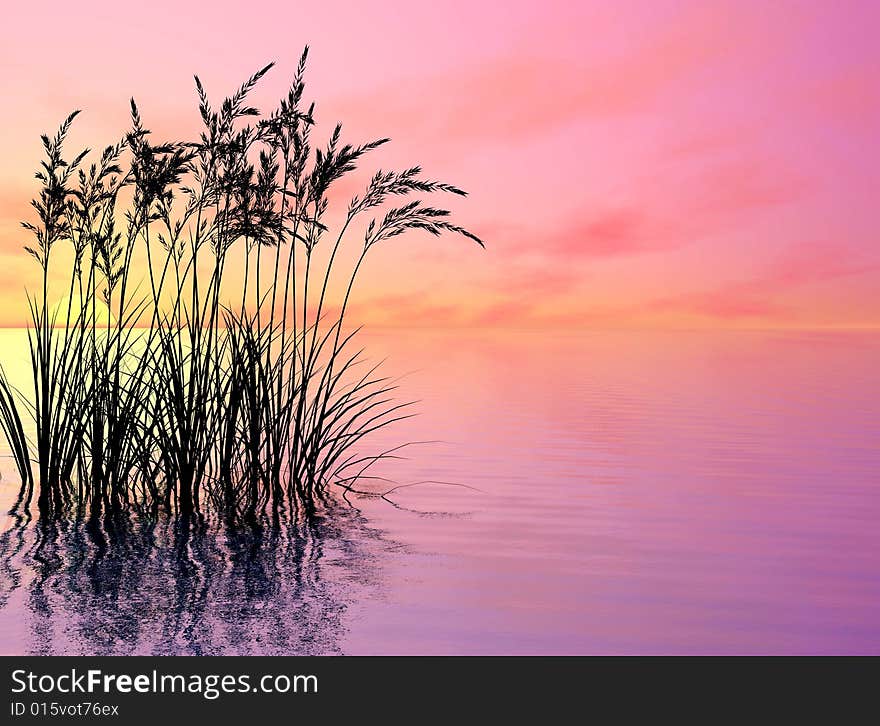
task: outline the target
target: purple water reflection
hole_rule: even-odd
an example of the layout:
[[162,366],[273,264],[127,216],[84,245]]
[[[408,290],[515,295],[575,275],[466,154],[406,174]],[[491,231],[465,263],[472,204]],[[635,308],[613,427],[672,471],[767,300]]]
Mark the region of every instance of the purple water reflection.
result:
[[[271,587],[253,597],[243,591],[225,544],[211,544],[195,566],[196,582],[224,582],[205,589],[204,610],[186,613],[189,636],[119,626],[100,645],[101,652],[193,652],[201,643],[210,652],[507,653],[880,653],[880,418],[880,335],[854,333],[687,333],[399,332],[368,335],[365,344],[373,357],[389,356],[388,371],[405,374],[400,395],[421,399],[420,416],[384,433],[377,446],[410,441],[442,440],[409,448],[406,461],[389,462],[377,473],[401,483],[439,481],[396,490],[385,500],[352,497],[356,510],[317,535],[318,560],[272,558]],[[87,652],[98,647],[80,634],[97,611],[68,605],[76,596],[57,574],[44,595],[50,618],[33,599],[34,572],[26,565],[0,576],[7,602],[0,612],[0,651],[38,651],[37,638],[49,633],[52,652]],[[241,635],[279,630],[285,637],[264,646]],[[160,579],[124,592],[122,598],[145,600]],[[393,486],[377,479],[362,484],[377,491]],[[175,647],[163,647],[163,638],[177,638]],[[4,478],[4,498],[14,485]]]

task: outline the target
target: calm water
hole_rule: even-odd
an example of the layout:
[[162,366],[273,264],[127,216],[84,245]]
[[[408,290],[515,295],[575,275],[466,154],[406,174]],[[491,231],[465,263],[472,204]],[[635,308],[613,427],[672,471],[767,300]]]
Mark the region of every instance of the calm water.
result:
[[[40,533],[5,520],[0,573],[0,652],[92,653],[880,653],[880,335],[852,333],[660,333],[396,332],[369,335],[368,350],[402,378],[401,396],[420,399],[421,415],[382,435],[376,446],[428,440],[376,473],[405,485],[387,499],[356,498],[312,526],[282,537],[266,531],[233,537],[163,528],[95,533],[72,529]],[[5,360],[21,346],[19,333],[0,333]],[[17,488],[7,462],[0,490],[4,503]],[[373,479],[362,486],[380,492],[394,485]]]

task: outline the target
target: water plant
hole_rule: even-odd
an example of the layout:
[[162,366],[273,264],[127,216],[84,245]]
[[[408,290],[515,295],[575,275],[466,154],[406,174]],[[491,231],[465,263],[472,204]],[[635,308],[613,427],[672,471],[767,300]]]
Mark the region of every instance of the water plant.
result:
[[[368,154],[389,141],[384,138],[359,145],[345,144],[338,124],[323,147],[312,142],[316,105],[303,102],[306,48],[287,93],[273,111],[262,115],[247,99],[272,65],[262,68],[215,108],[198,76],[195,80],[202,128],[196,140],[155,141],[132,99],[130,129],[91,162],[88,149],[68,157],[64,146],[78,111],[67,117],[54,136],[42,136],[45,157],[35,175],[41,187],[33,203],[36,219],[22,223],[34,240],[25,247],[40,269],[42,288],[28,298],[31,320],[28,333],[31,389],[20,391],[0,372],[0,423],[22,482],[14,510],[26,516],[34,499],[41,518],[68,516],[97,518],[116,513],[191,515],[210,512],[229,522],[278,519],[320,504],[335,481],[345,487],[385,453],[366,454],[360,445],[371,432],[411,414],[407,404],[395,401],[393,382],[365,363],[347,314],[357,279],[372,248],[406,232],[453,233],[483,245],[477,237],[451,220],[450,213],[413,195],[465,195],[458,187],[426,178],[419,167],[376,173],[333,223],[334,191]],[[72,263],[60,306],[51,285],[53,266],[61,246]],[[341,252],[361,230],[353,267],[343,269]],[[344,291],[338,304],[329,303],[334,281]],[[229,271],[243,266],[243,277]]]

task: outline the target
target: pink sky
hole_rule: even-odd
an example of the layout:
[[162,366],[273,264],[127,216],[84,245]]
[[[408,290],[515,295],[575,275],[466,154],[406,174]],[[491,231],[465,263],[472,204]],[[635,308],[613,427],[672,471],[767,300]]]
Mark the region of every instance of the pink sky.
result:
[[318,118],[329,124],[341,119],[349,141],[391,135],[394,144],[372,161],[379,166],[421,164],[431,176],[452,180],[472,193],[457,209],[459,220],[488,240],[485,252],[459,239],[412,237],[392,240],[370,260],[357,302],[360,319],[376,325],[855,327],[880,325],[880,249],[876,208],[880,177],[880,53],[876,41],[880,7],[876,2],[521,2],[265,2],[255,3],[64,3],[47,19],[46,4],[24,3],[6,11],[0,37],[3,107],[0,125],[0,324],[17,325],[26,319],[22,286],[37,275],[17,222],[27,216],[41,132],[52,130],[71,108],[84,108],[71,142],[99,146],[115,140],[127,126],[128,96],[135,95],[149,126],[161,136],[194,133],[198,123],[191,76],[197,72],[215,97],[228,92],[269,59],[279,62],[253,99],[265,109],[285,91],[303,45],[312,47],[307,97],[317,99]]

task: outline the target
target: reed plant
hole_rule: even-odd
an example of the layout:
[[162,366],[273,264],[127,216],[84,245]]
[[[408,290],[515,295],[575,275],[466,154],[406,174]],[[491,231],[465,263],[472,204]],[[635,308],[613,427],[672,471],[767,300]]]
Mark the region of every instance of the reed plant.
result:
[[[319,506],[335,482],[345,487],[384,454],[363,454],[362,442],[371,432],[410,415],[409,404],[396,402],[393,383],[366,363],[356,343],[357,326],[347,319],[351,298],[366,259],[373,248],[407,232],[454,233],[482,245],[476,236],[451,221],[450,212],[414,196],[465,194],[460,188],[426,178],[419,168],[377,172],[345,208],[334,210],[338,184],[388,138],[357,145],[344,143],[339,124],[324,145],[314,144],[315,104],[304,104],[306,48],[286,96],[266,115],[249,104],[250,93],[273,66],[263,67],[215,108],[198,76],[195,82],[202,128],[196,140],[155,141],[132,99],[130,129],[92,161],[89,149],[69,156],[64,147],[77,111],[65,119],[55,136],[43,136],[44,157],[35,177],[41,185],[33,204],[36,218],[23,224],[34,240],[24,248],[40,268],[41,289],[28,296],[31,321],[28,332],[31,379],[30,390],[17,390],[0,370],[0,423],[22,482],[14,510],[27,514],[35,501],[40,517],[98,517],[126,512],[151,517],[163,512],[184,517],[210,512],[228,522],[281,518]],[[71,271],[61,298],[52,285],[61,246]],[[354,245],[353,265],[345,267],[343,249]],[[330,304],[333,285],[342,290],[341,302]],[[243,278],[229,270],[244,268]]]

